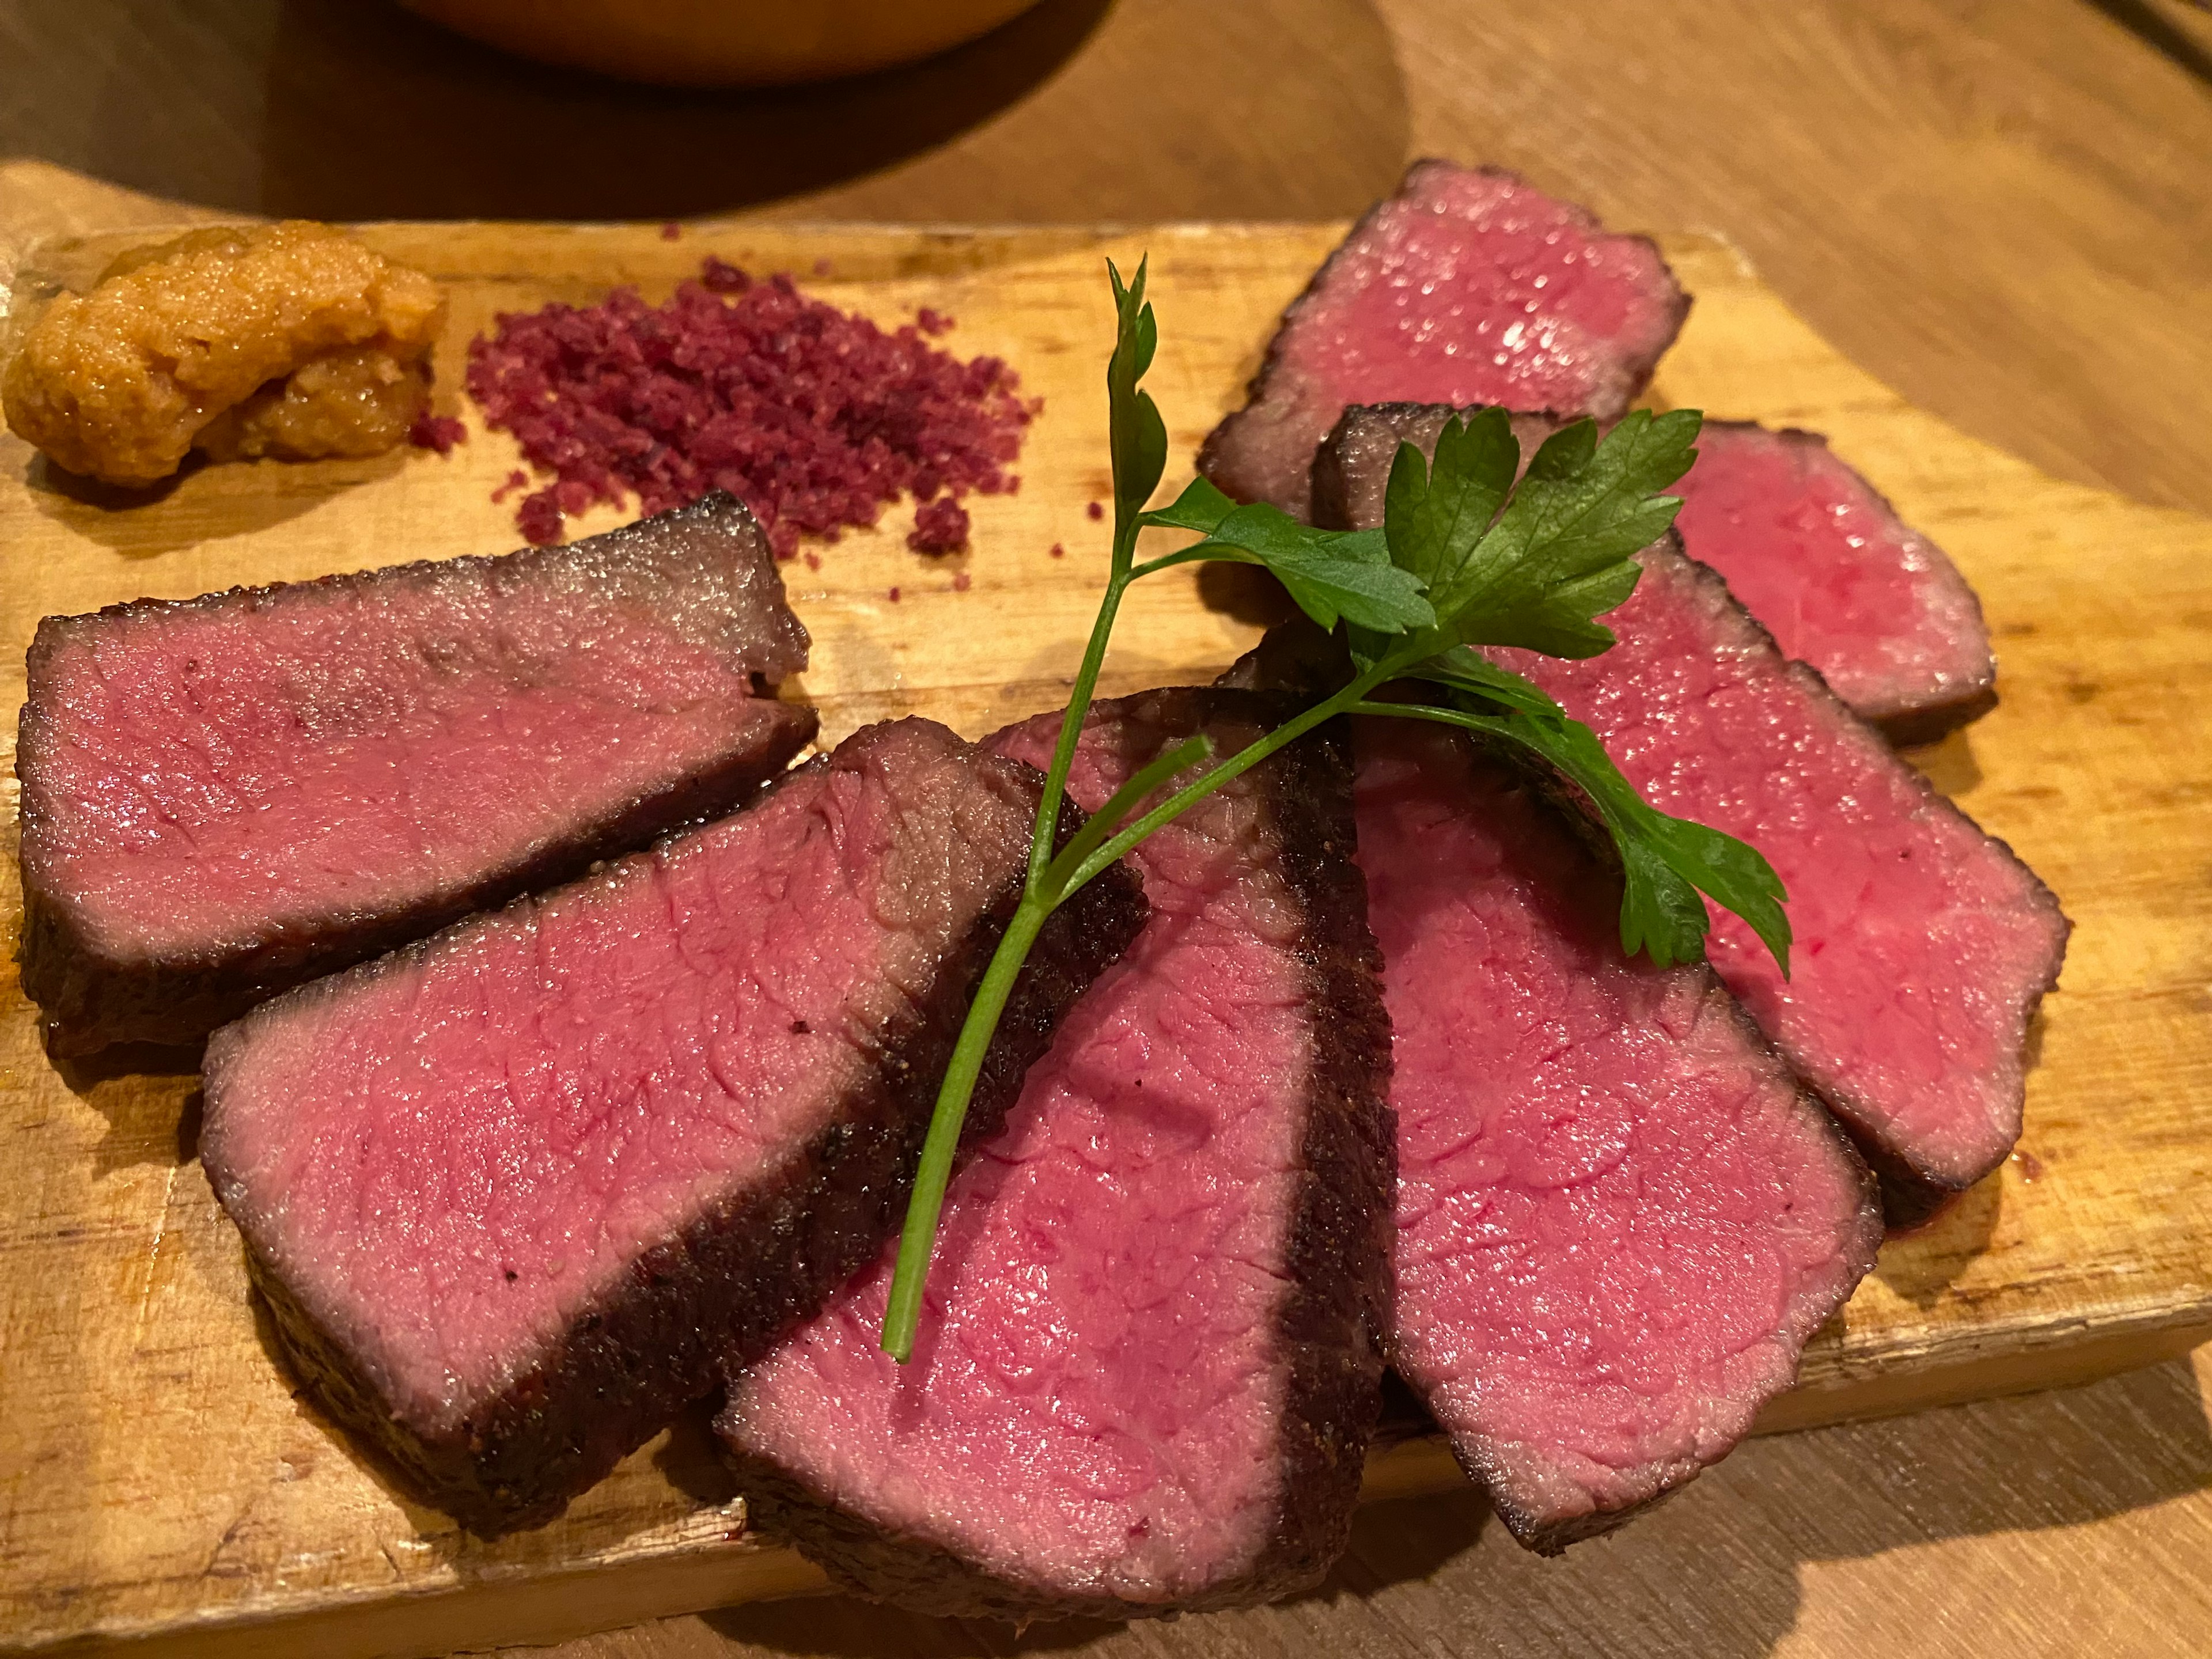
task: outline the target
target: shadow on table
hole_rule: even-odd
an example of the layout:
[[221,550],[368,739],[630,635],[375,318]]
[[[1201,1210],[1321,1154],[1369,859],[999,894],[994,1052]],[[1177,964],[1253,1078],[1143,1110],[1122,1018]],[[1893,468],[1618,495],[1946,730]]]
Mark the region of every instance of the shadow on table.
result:
[[[1371,1655],[1503,1652],[1542,1655],[1624,1651],[1744,1659],[1769,1655],[1797,1623],[1802,1563],[1856,1558],[1948,1538],[2082,1524],[2212,1487],[2212,1435],[2192,1367],[2183,1359],[2078,1389],[1757,1440],[1656,1512],[1552,1561],[1522,1553],[1471,1490],[1370,1505],[1359,1513],[1352,1548],[1320,1592],[1281,1607],[1205,1617],[1188,1650],[1216,1659],[1271,1659],[1286,1651]],[[707,1625],[733,1644],[729,1659],[997,1658],[1020,1654],[1158,1655],[1157,1631],[1084,1621],[1041,1623],[1019,1634],[1002,1624],[917,1618],[840,1598],[736,1608],[707,1616]]]
[[0,102],[0,153],[33,155],[134,189],[229,211],[326,218],[663,219],[725,212],[845,186],[823,210],[830,217],[1010,222],[1321,217],[1355,211],[1392,187],[1410,139],[1405,93],[1387,29],[1370,5],[1337,0],[1270,0],[1263,7],[1189,8],[1180,0],[1048,0],[984,38],[920,64],[816,87],[715,92],[635,86],[503,56],[373,0],[216,0],[181,8],[151,0],[74,0],[66,9],[30,10],[0,31],[27,66]]

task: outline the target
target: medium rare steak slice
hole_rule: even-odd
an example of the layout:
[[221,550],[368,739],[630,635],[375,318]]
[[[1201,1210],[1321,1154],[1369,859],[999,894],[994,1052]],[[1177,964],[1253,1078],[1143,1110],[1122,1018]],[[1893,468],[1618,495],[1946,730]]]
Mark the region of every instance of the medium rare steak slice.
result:
[[1604,655],[1576,663],[1504,650],[1491,654],[1534,680],[1600,735],[1627,777],[1662,811],[1719,827],[1759,848],[1784,882],[1796,939],[1790,981],[1740,920],[1717,915],[1708,952],[1723,978],[1844,1122],[1881,1176],[1893,1223],[1908,1226],[1998,1166],[2021,1133],[2027,1023],[2059,975],[2069,927],[2051,890],[2003,843],[1984,834],[1842,704],[1809,668],[1786,661],[1717,574],[1685,556],[1673,537],[1641,556],[1645,573],[1631,600],[1607,618],[1621,641]]
[[805,666],[808,646],[759,528],[739,501],[719,494],[690,507],[574,544],[115,608],[42,622],[31,650],[16,766],[21,781],[24,989],[43,1006],[56,1050],[82,1053],[116,1041],[192,1042],[270,994],[383,951],[741,801],[812,738],[813,712],[759,694]]
[[[876,1346],[891,1263],[888,1255],[787,1344],[734,1382],[720,1425],[763,1524],[793,1539],[847,1589],[924,1611],[1017,1617],[1057,1612],[1125,1617],[1261,1601],[1314,1583],[1343,1547],[1376,1411],[1388,1297],[1389,1041],[1352,844],[1348,770],[1340,737],[1326,733],[1282,751],[1137,849],[1153,918],[1137,943],[1072,1012],[1000,1132],[954,1181],[913,1362],[902,1372]],[[1163,750],[1202,727],[1230,754],[1291,711],[1249,691],[1153,692],[1094,708],[1070,787],[1091,806]],[[1060,726],[1056,714],[1001,732],[994,746],[1028,760],[1045,759]]]
[[1727,831],[1759,848],[1785,883],[1796,941],[1788,981],[1745,924],[1717,911],[1708,953],[1723,979],[1843,1122],[1881,1177],[1891,1224],[1911,1225],[2002,1163],[2020,1134],[2027,1024],[2059,974],[2069,926],[2051,891],[2002,842],[1984,835],[1836,698],[1815,672],[1786,659],[1715,572],[1686,556],[1674,532],[1640,556],[1644,573],[1630,600],[1603,618],[1620,641],[1604,654],[1574,662],[1503,648],[1489,654],[1532,679],[1596,732],[1629,780],[1660,810]]
[[1649,239],[1608,234],[1584,209],[1549,198],[1511,173],[1425,160],[1413,164],[1395,196],[1370,209],[1285,313],[1242,410],[1228,416],[1206,441],[1198,467],[1215,485],[1238,500],[1269,501],[1301,518],[1307,514],[1310,467],[1317,447],[1346,405],[1397,399],[1445,404],[1483,404],[1610,420],[1626,410],[1680,329],[1690,301]]
[[[780,781],[759,805],[618,861],[590,877],[266,1003],[209,1042],[201,1152],[296,1367],[325,1407],[392,1462],[422,1493],[485,1535],[543,1521],[717,1381],[717,1361],[758,1352],[875,1254],[896,1223],[941,1072],[973,990],[1019,895],[1041,777],[924,720],[869,727]],[[1018,988],[976,1096],[986,1124],[1003,1111],[1060,1012],[1137,933],[1144,910],[1133,880],[1119,869],[1051,921]]]
[[1996,702],[1996,665],[1978,599],[1942,550],[1902,522],[1887,501],[1814,433],[1708,421],[1699,436],[1698,462],[1673,490],[1684,500],[1676,525],[1692,556],[1715,568],[1786,655],[1809,664],[1853,710],[1899,743],[1928,742],[1988,711]]
[[[1927,742],[1994,708],[1996,665],[1978,599],[1942,550],[1901,522],[1887,502],[1814,434],[1709,421],[1701,432],[1696,465],[1673,489],[1685,500],[1677,524],[1692,556],[1717,568],[1786,654],[1810,664],[1850,707],[1897,743]],[[1380,524],[1391,462],[1401,441],[1431,454],[1445,421],[1466,411],[1439,404],[1392,404],[1348,407],[1313,461],[1313,519],[1323,526]],[[1525,461],[1559,423],[1547,415],[1516,414],[1511,419]]]
[[1396,1298],[1391,1357],[1520,1541],[1547,1553],[1613,1527],[1731,1450],[1763,1402],[1792,1382],[1804,1342],[1871,1267],[1882,1228],[1873,1179],[1831,1120],[1704,964],[1663,969],[1620,951],[1619,874],[1522,775],[1439,727],[1376,719],[1358,726],[1358,830],[1395,1041],[1391,1099],[1398,1121]]

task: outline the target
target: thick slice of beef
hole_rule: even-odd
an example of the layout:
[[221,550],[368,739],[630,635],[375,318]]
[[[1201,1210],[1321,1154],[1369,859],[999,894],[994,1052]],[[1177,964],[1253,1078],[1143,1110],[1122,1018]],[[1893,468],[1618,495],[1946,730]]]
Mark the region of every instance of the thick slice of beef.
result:
[[[1019,896],[1041,776],[922,720],[870,727],[780,781],[759,805],[540,896],[264,1004],[209,1042],[201,1152],[295,1366],[323,1405],[391,1462],[425,1496],[485,1535],[543,1521],[717,1381],[721,1359],[759,1352],[875,1254],[896,1223],[939,1079],[976,982]],[[1137,933],[1144,910],[1134,879],[1118,868],[1048,925],[1000,1031],[975,1098],[984,1122],[1002,1113],[1062,1011]]]
[[393,946],[740,802],[814,736],[813,712],[760,694],[805,665],[807,644],[760,530],[741,502],[722,495],[573,545],[403,567],[175,602],[145,601],[41,623],[31,649],[16,765],[22,787],[23,988],[43,1007],[56,1050],[82,1053],[115,1041],[191,1042],[270,994]]
[[1393,1359],[1521,1542],[1547,1553],[1607,1529],[1683,1484],[1732,1449],[1764,1402],[1792,1382],[1804,1343],[1871,1267],[1882,1231],[1874,1180],[1832,1121],[1704,964],[1662,969],[1620,951],[1619,872],[1524,776],[1445,730],[1373,719],[1358,726],[1358,830],[1392,1027],[1399,1166]]
[[[1025,1617],[1046,1611],[1125,1617],[1261,1601],[1315,1583],[1343,1547],[1377,1405],[1381,1334],[1387,1320],[1391,1134],[1385,1098],[1389,1042],[1352,842],[1347,760],[1338,735],[1311,736],[1254,770],[1137,849],[1153,918],[1137,943],[1072,1012],[1000,1133],[953,1182],[914,1360],[902,1372],[876,1346],[891,1264],[888,1255],[801,1333],[734,1382],[720,1425],[756,1514],[857,1592],[925,1611]],[[1229,754],[1290,711],[1249,692],[1182,690],[1149,693],[1093,709],[1070,787],[1091,806],[1164,748],[1203,729]],[[1006,753],[1042,761],[1059,730],[1057,714],[1012,728],[992,741]]]
[[2004,843],[1984,834],[1844,706],[1811,669],[1787,661],[1716,574],[1686,556],[1674,538],[1644,553],[1638,592],[1607,619],[1620,642],[1602,656],[1576,663],[1506,650],[1492,654],[1534,680],[1597,732],[1630,780],[1661,810],[1721,828],[1759,848],[1784,882],[1796,940],[1788,981],[1744,923],[1719,913],[1708,948],[1723,978],[1851,1132],[1882,1176],[1893,1222],[1908,1226],[2000,1164],[2021,1133],[2027,1024],[2060,974],[2069,926],[2054,895]]
[[1723,980],[1845,1126],[1881,1176],[1892,1224],[1914,1224],[2002,1163],[2020,1134],[2027,1024],[2060,972],[2069,926],[2051,891],[2002,842],[1984,834],[1837,698],[1814,671],[1787,659],[1715,572],[1687,557],[1674,532],[1639,556],[1644,572],[1632,599],[1604,618],[1620,642],[1600,656],[1574,662],[1503,648],[1489,654],[1532,679],[1596,732],[1629,780],[1662,811],[1708,823],[1750,842],[1771,861],[1789,890],[1794,977],[1787,981],[1747,926],[1717,909],[1708,952]]
[[1700,434],[1697,464],[1672,490],[1684,500],[1677,524],[1690,555],[1719,572],[1785,654],[1812,665],[1853,710],[1899,743],[1927,742],[1988,711],[1996,702],[1995,658],[1974,592],[1941,549],[1900,520],[1888,502],[1814,433],[1708,421]]
[[1397,194],[1369,211],[1285,314],[1242,410],[1228,416],[1205,442],[1199,470],[1234,498],[1269,501],[1303,518],[1308,508],[1309,471],[1317,447],[1346,405],[1396,399],[1455,404],[1483,404],[1610,420],[1626,410],[1679,331],[1691,302],[1649,239],[1608,234],[1584,209],[1549,198],[1510,173],[1424,160],[1411,166]]

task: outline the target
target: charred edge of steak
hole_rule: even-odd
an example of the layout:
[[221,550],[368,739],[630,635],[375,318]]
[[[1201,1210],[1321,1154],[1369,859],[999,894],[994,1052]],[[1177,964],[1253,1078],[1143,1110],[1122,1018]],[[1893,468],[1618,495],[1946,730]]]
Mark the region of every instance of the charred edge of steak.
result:
[[1498,1498],[1494,1486],[1454,1445],[1455,1456],[1471,1480],[1482,1487],[1494,1510],[1519,1545],[1535,1554],[1548,1558],[1560,1557],[1572,1545],[1610,1534],[1629,1520],[1644,1516],[1677,1497],[1703,1468],[1696,1468],[1661,1486],[1651,1496],[1626,1506],[1548,1521],[1526,1514]]
[[296,928],[241,949],[179,959],[111,956],[82,937],[65,901],[24,872],[24,923],[19,954],[24,994],[41,1007],[48,1049],[57,1055],[82,1054],[118,1042],[189,1045],[282,992],[398,948],[480,911],[580,877],[595,864],[685,827],[737,811],[815,737],[819,721],[812,708],[762,698],[757,707],[776,729],[773,744],[754,754],[735,756],[635,799],[571,840],[549,845],[462,888],[392,909],[337,919],[310,933]]
[[1893,746],[1905,747],[1931,744],[1982,717],[1997,707],[2001,694],[1993,684],[1943,702],[1925,704],[1893,714],[1873,716],[1869,721]]
[[[1023,890],[1018,874],[948,957],[921,1018],[877,1034],[874,1074],[840,1120],[826,1127],[765,1186],[711,1212],[632,1264],[625,1284],[580,1319],[544,1361],[454,1437],[429,1439],[403,1426],[264,1261],[252,1258],[252,1278],[270,1305],[295,1370],[331,1415],[354,1430],[420,1493],[486,1539],[548,1522],[686,1406],[712,1393],[732,1354],[740,1364],[756,1358],[872,1258],[895,1231],[918,1160],[936,1091],[974,994]],[[1048,920],[1016,986],[975,1086],[969,1121],[994,1133],[1067,1007],[1136,938],[1148,913],[1137,880],[1119,865],[1082,890]],[[1060,842],[1081,825],[1081,813],[1064,810]]]
[[[1280,317],[1261,363],[1247,385],[1245,405],[1224,416],[1202,441],[1194,470],[1238,501],[1255,499],[1241,484],[1230,451],[1239,428],[1264,399],[1279,364],[1285,337],[1304,307],[1316,299],[1337,262],[1350,246],[1367,233],[1379,214],[1412,192],[1423,172],[1439,167],[1459,171],[1458,165],[1436,156],[1412,161],[1393,194],[1370,205],[1325,259]],[[1629,403],[1642,393],[1686,319],[1694,298],[1676,282],[1677,297],[1668,338],[1636,376],[1625,394]],[[1673,273],[1656,240],[1649,236],[1610,231],[1579,204],[1553,198],[1580,210],[1589,222],[1592,234],[1645,243],[1671,277]],[[1526,185],[1526,178],[1509,168],[1485,166],[1473,170],[1483,176],[1504,179]],[[1294,516],[1309,517],[1314,506],[1310,494],[1307,510]],[[1421,408],[1419,404],[1389,404],[1382,407]]]
[[[1304,950],[1315,1043],[1301,1152],[1304,1171],[1287,1243],[1293,1291],[1277,1322],[1277,1352],[1289,1376],[1279,1446],[1282,1501],[1249,1570],[1170,1607],[1106,1596],[1041,1595],[927,1540],[853,1516],[777,1465],[724,1447],[753,1520],[765,1532],[790,1540],[847,1591],[932,1615],[994,1617],[1022,1624],[1042,1615],[1128,1619],[1251,1606],[1315,1584],[1344,1550],[1380,1405],[1383,1347],[1389,1325],[1395,1161],[1395,1116],[1387,1103],[1391,1037],[1380,986],[1381,953],[1366,923],[1365,884],[1352,858],[1355,840],[1348,741],[1340,729],[1303,737],[1254,772],[1306,924]],[[1121,700],[1126,703],[1185,703],[1188,712],[1161,725],[1197,732],[1214,719],[1254,721],[1256,734],[1296,710],[1279,695],[1252,696],[1249,688],[1173,688]]]
[[1396,1182],[1396,1115],[1389,1103],[1392,1033],[1381,987],[1382,952],[1368,925],[1365,881],[1357,865],[1350,729],[1340,720],[1281,752],[1267,792],[1289,881],[1306,915],[1304,948],[1314,1048],[1307,1097],[1298,1202],[1289,1243],[1291,1293],[1278,1321],[1277,1339],[1290,1375],[1279,1454],[1285,1501],[1271,1541],[1243,1588],[1243,1600],[1272,1599],[1316,1584],[1345,1549],[1381,1401],[1382,1359],[1392,1326],[1394,1208]]

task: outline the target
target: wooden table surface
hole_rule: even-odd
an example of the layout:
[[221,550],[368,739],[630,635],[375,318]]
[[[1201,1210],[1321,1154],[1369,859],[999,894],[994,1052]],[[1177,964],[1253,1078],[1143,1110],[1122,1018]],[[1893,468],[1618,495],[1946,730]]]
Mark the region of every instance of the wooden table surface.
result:
[[[0,0],[0,155],[43,158],[151,193],[221,209],[322,216],[664,217],[744,208],[811,218],[1008,220],[1321,217],[1357,210],[1421,152],[1510,164],[1626,226],[1710,228],[1734,239],[1787,300],[1848,355],[1926,409],[2059,475],[2212,514],[2212,15],[2179,0],[1559,0],[1508,8],[1492,0],[1051,0],[1007,31],[932,64],[834,88],[738,98],[642,92],[517,66],[443,39],[371,0]],[[2212,1650],[2212,1350],[2082,1389],[1753,1443],[1660,1513],[1557,1563],[1527,1558],[1464,1496],[1373,1508],[1328,1592],[1280,1608],[1121,1629],[951,1625],[825,1600],[680,1620],[565,1644],[557,1659],[902,1658],[1033,1650],[1181,1659],[1421,1654],[2170,1654]]]

